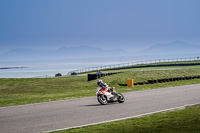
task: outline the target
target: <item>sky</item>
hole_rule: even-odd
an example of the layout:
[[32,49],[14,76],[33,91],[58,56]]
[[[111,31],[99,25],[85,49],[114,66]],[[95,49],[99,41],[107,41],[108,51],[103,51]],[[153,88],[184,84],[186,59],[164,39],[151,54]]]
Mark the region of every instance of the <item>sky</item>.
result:
[[136,51],[144,49],[156,44],[163,44],[178,40],[187,42],[196,45],[200,45],[200,0],[0,0],[0,53],[2,53],[12,49],[19,48],[50,50],[56,49],[62,47],[68,47],[84,45],[106,49],[123,49],[129,51]]

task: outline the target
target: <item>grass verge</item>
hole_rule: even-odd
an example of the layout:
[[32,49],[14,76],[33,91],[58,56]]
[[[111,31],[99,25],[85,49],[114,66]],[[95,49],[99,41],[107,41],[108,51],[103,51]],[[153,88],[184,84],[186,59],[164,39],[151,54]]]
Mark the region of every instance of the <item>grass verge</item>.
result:
[[116,133],[163,133],[173,133],[177,132],[186,133],[199,133],[200,131],[200,124],[199,126],[200,120],[200,106],[196,106],[194,107],[190,107],[182,110],[178,110],[171,112],[163,113],[159,113],[145,116],[140,118],[136,118],[107,123],[95,125],[79,128],[53,132],[51,133],[77,133],[84,132],[101,133],[105,133],[109,132]]
[[[0,107],[12,106],[19,105],[27,104],[44,102],[69,99],[84,97],[95,96],[96,89],[97,87],[96,80],[88,82],[87,80],[87,76],[70,76],[72,77],[50,78],[7,78],[9,79],[3,78],[0,79]],[[102,77],[102,80],[112,87],[115,86],[117,91],[122,93],[123,92],[137,91],[140,90],[155,89],[159,88],[177,86],[193,84],[199,84],[200,80],[198,79],[180,81],[163,83],[143,85],[138,85],[133,88],[128,88],[125,86],[119,86],[118,83],[126,83],[127,78],[134,79],[134,82],[140,82],[148,80],[157,79],[178,77],[185,76],[191,76],[200,75],[200,66],[187,66],[178,68],[182,69],[172,69],[174,67],[169,67],[170,69],[164,69],[166,70],[161,69],[151,68],[129,69],[130,71],[110,76]]]

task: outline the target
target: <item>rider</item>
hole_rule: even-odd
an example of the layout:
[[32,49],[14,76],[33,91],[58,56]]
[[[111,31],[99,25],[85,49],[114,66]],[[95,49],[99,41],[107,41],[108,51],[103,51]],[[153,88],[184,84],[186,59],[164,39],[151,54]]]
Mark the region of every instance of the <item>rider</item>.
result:
[[105,82],[104,84],[102,80],[98,80],[97,83],[98,87],[101,87],[103,90],[107,88],[110,93],[111,91],[111,94],[114,94],[115,93],[113,88],[110,88]]

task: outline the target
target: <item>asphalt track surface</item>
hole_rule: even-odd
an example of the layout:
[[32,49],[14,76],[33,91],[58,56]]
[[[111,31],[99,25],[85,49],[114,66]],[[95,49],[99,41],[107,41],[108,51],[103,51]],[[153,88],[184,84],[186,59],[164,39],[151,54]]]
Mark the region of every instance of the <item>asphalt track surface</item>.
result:
[[[125,97],[126,101],[122,104],[118,103],[114,103],[106,105],[100,105],[97,100],[95,96],[91,97],[69,100],[65,100],[52,102],[24,105],[9,107],[4,107],[0,108],[0,133],[30,133],[41,132],[72,127],[107,121],[112,121],[112,120],[135,116],[139,115],[158,111],[183,106],[189,104],[193,104],[200,103],[200,84],[194,84],[196,85],[191,85],[175,87],[165,88],[150,90],[140,91],[127,93],[123,93]],[[94,93],[95,95],[95,88]]]

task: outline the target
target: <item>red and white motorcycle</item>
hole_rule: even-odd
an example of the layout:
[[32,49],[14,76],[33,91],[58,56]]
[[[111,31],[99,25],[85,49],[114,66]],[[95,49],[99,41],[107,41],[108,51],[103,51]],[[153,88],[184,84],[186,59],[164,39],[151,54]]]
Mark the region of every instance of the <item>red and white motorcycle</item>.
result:
[[96,93],[98,102],[103,105],[105,105],[109,102],[116,102],[123,103],[125,100],[124,96],[120,93],[118,93],[115,91],[115,87],[111,88],[113,89],[112,94],[110,91],[109,93],[108,87],[105,89],[100,88],[102,87],[98,87]]

